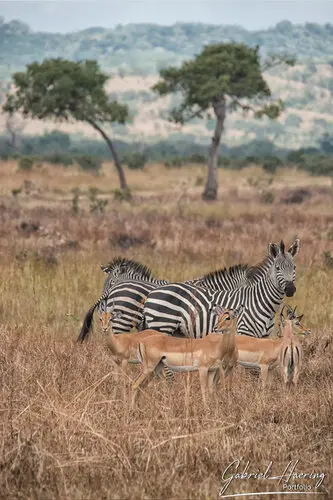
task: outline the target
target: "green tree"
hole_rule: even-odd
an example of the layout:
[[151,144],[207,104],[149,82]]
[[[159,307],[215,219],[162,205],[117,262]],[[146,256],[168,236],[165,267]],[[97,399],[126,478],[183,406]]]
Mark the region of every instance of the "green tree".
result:
[[275,119],[283,108],[282,101],[272,102],[270,90],[262,75],[263,71],[283,62],[290,64],[294,63],[293,59],[286,56],[271,56],[261,68],[260,64],[259,47],[251,48],[241,43],[223,43],[206,46],[201,53],[192,60],[184,62],[180,68],[172,67],[160,71],[160,80],[152,89],[162,96],[170,93],[179,92],[183,98],[181,104],[170,112],[170,120],[182,124],[196,117],[203,118],[211,108],[215,115],[215,129],[212,141],[208,166],[208,175],[206,185],[202,197],[207,200],[217,199],[217,173],[218,153],[225,120],[227,113],[240,108],[246,113],[252,111],[255,117],[267,116]]
[[28,117],[40,119],[55,119],[59,121],[68,121],[72,120],[87,122],[102,136],[110,150],[119,176],[121,189],[128,189],[124,171],[113,143],[101,124],[109,124],[113,122],[124,124],[128,117],[128,109],[126,105],[120,104],[116,101],[109,101],[104,86],[109,77],[101,71],[96,61],[81,61],[75,62],[58,58],[45,60],[41,63],[35,62],[26,66],[25,72],[18,72],[13,75],[13,81],[16,92],[6,94],[6,101],[3,107],[4,111],[11,114],[17,111],[22,112],[24,117]]

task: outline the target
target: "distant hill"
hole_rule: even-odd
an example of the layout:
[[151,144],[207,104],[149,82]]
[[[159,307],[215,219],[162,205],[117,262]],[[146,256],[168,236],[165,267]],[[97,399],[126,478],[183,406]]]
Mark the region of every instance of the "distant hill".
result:
[[[129,105],[133,118],[132,123],[126,126],[114,127],[113,132],[116,137],[127,140],[138,140],[149,141],[169,138],[175,140],[182,136],[195,142],[208,143],[214,124],[212,120],[195,120],[181,129],[172,125],[167,121],[168,111],[175,103],[175,97],[157,99],[149,89],[156,80],[158,69],[170,65],[176,65],[200,52],[205,44],[232,40],[253,46],[259,43],[263,57],[272,52],[295,54],[298,62],[294,68],[273,70],[265,75],[276,97],[280,97],[285,101],[286,110],[277,122],[255,120],[244,117],[239,113],[231,115],[227,121],[227,130],[224,142],[231,146],[256,139],[273,141],[277,146],[289,148],[316,145],[325,132],[333,134],[333,24],[320,25],[312,23],[294,25],[288,21],[283,21],[270,29],[259,31],[249,31],[237,26],[223,26],[188,23],[178,23],[171,26],[162,26],[151,24],[132,24],[109,29],[94,27],[82,31],[66,34],[33,32],[26,24],[17,21],[5,22],[0,20],[0,81],[0,104],[11,74],[33,61],[40,61],[49,57],[63,57],[74,60],[85,59],[97,59],[103,68],[113,77],[107,86],[110,95]],[[89,126],[65,125],[28,121],[24,133],[40,133],[55,128],[64,130],[73,134],[95,135]],[[4,121],[0,116],[0,130],[4,125]]]
[[47,57],[64,57],[75,60],[91,58],[99,60],[102,66],[109,69],[119,67],[130,72],[138,70],[147,74],[154,74],[162,64],[176,64],[200,51],[205,44],[227,41],[243,42],[252,46],[260,44],[263,54],[274,51],[294,53],[301,59],[315,58],[325,62],[333,57],[333,25],[327,24],[323,26],[316,24],[294,25],[288,21],[282,21],[272,28],[259,31],[249,31],[240,27],[194,23],[178,23],[171,26],[163,26],[151,24],[131,24],[110,29],[94,27],[82,31],[65,34],[34,32],[25,24],[19,21],[4,22],[0,20],[0,61],[2,76],[9,70],[20,68],[33,61],[40,61]]

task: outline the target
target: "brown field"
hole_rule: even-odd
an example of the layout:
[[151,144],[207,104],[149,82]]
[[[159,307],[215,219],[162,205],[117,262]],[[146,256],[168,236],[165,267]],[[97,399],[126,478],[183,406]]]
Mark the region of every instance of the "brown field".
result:
[[[299,460],[296,472],[323,472],[327,476],[319,489],[322,498],[333,498],[333,383],[332,368],[333,344],[332,327],[333,263],[328,252],[333,252],[333,196],[331,179],[310,177],[293,169],[281,170],[272,178],[259,168],[250,167],[240,172],[220,171],[219,201],[205,204],[200,197],[205,170],[200,166],[193,165],[178,169],[167,169],[159,165],[151,165],[143,172],[128,172],[128,180],[134,195],[132,203],[113,200],[113,191],[119,185],[111,165],[104,165],[101,176],[44,164],[30,173],[17,172],[15,163],[1,163],[0,168],[0,338],[1,410],[0,499],[51,499],[217,499],[222,485],[221,474],[232,461],[242,458],[241,473],[249,460],[249,472],[264,471],[271,460],[273,475],[282,474],[289,462]],[[115,383],[111,364],[96,322],[94,332],[86,344],[77,346],[76,341],[85,312],[99,296],[105,278],[99,267],[119,254],[138,260],[151,267],[157,276],[176,281],[191,278],[217,268],[243,262],[255,263],[265,255],[268,242],[284,239],[288,246],[297,235],[302,240],[297,262],[296,296],[288,302],[305,314],[304,322],[314,331],[304,341],[305,360],[297,392],[283,389],[278,372],[273,378],[271,388],[265,393],[259,390],[254,376],[238,368],[232,394],[220,393],[207,410],[203,407],[197,375],[177,374],[173,382],[154,381],[142,395],[140,403],[133,409],[128,406],[129,383],[136,375],[139,367],[133,366],[124,378],[128,393],[126,397]],[[277,481],[259,480],[234,480],[226,493],[278,491]],[[91,213],[92,202],[89,198],[89,187],[98,187],[98,198],[109,200],[104,213]],[[301,204],[287,204],[282,201],[292,191],[304,187],[312,196]],[[80,188],[77,214],[73,213],[73,188]],[[316,481],[307,479],[295,482],[310,484],[313,492]],[[268,191],[275,197],[272,203],[266,203]],[[272,493],[263,498],[286,498]]]

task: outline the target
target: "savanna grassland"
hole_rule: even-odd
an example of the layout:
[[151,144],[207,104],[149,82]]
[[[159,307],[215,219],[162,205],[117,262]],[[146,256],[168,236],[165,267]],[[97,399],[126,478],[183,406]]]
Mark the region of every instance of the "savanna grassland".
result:
[[[299,460],[297,472],[324,472],[327,476],[319,489],[329,499],[333,494],[333,379],[332,375],[333,341],[332,329],[333,261],[333,195],[331,179],[310,177],[291,168],[281,170],[273,177],[252,166],[240,171],[219,170],[220,185],[219,202],[205,204],[200,198],[205,170],[193,164],[179,169],[168,169],[160,165],[150,165],[142,172],[128,171],[128,180],[133,193],[132,202],[114,200],[117,179],[111,165],[104,165],[101,176],[96,176],[70,168],[42,165],[31,172],[18,172],[15,161],[0,164],[0,351],[1,393],[0,498],[44,499],[218,499],[223,471],[233,460],[244,458],[240,471],[250,460],[249,472],[264,471],[271,460],[274,475],[282,474],[289,461]],[[297,260],[297,293],[288,302],[305,313],[304,322],[313,332],[303,341],[305,358],[298,390],[287,392],[276,372],[269,391],[261,392],[253,375],[238,368],[232,394],[219,393],[207,409],[203,408],[197,375],[177,374],[173,382],[154,381],[142,395],[138,405],[132,409],[128,405],[129,389],[126,396],[115,382],[113,369],[96,320],[93,334],[87,343],[78,345],[76,341],[85,312],[98,297],[105,278],[99,266],[120,255],[136,259],[151,267],[156,276],[172,280],[181,280],[197,276],[214,269],[243,262],[256,263],[264,256],[269,242],[283,239],[289,246],[297,235],[302,242]],[[226,492],[276,491],[279,487],[274,480],[235,481]],[[296,189],[304,189],[302,203],[285,203]],[[131,366],[129,374],[123,376],[125,385],[136,376],[139,367]],[[306,480],[313,492],[315,480]]]

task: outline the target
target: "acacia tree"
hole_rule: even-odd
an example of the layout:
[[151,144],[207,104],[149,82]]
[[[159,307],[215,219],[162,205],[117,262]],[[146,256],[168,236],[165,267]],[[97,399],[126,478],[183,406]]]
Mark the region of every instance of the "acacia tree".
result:
[[110,102],[104,87],[109,77],[101,71],[97,62],[90,60],[75,62],[59,58],[45,60],[41,63],[35,62],[26,66],[25,72],[18,72],[13,75],[13,80],[15,91],[7,94],[3,110],[11,115],[17,111],[22,112],[23,116],[40,119],[54,119],[58,121],[80,121],[89,123],[102,136],[110,150],[119,176],[121,189],[128,189],[124,171],[113,143],[101,124],[109,124],[113,122],[124,124],[128,117],[128,107],[115,101]]
[[206,46],[200,54],[196,56],[194,60],[184,62],[180,68],[172,67],[160,70],[160,81],[152,87],[160,96],[177,92],[181,94],[182,100],[181,104],[170,112],[170,120],[181,125],[195,117],[202,117],[212,109],[216,118],[216,124],[210,150],[207,181],[202,197],[207,200],[213,200],[217,198],[217,170],[218,152],[227,113],[240,108],[246,113],[252,111],[255,117],[267,116],[273,119],[277,117],[283,108],[283,101],[272,102],[270,90],[262,75],[264,70],[281,63],[293,64],[294,60],[286,56],[271,56],[262,68],[260,64],[259,47],[252,48],[240,43],[223,43]]

